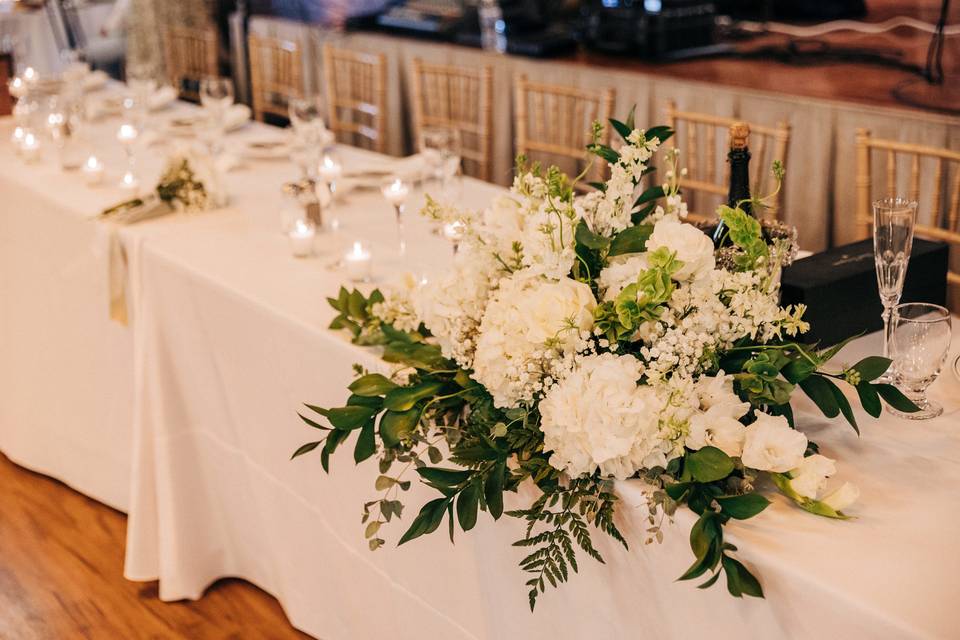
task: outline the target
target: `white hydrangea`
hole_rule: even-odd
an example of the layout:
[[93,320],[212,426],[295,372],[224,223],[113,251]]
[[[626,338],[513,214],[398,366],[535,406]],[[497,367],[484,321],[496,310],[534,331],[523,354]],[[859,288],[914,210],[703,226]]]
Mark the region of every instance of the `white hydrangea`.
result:
[[664,404],[653,387],[637,384],[643,372],[643,364],[633,356],[606,353],[584,357],[575,371],[550,389],[539,404],[545,449],[551,451],[550,465],[573,476],[594,473],[598,468],[603,475],[624,479],[651,465],[651,459],[661,450],[660,419]]
[[535,396],[542,392],[545,378],[558,379],[573,366],[576,354],[586,349],[593,323],[593,313],[596,303],[589,286],[566,277],[557,281],[522,272],[503,280],[488,304],[479,327],[479,335],[473,360],[473,377],[487,388],[498,407],[506,408],[532,402]]
[[740,457],[746,436],[746,427],[739,421],[750,409],[749,403],[741,401],[733,391],[732,376],[725,376],[722,371],[716,376],[702,376],[695,385],[702,411],[691,417],[685,445],[694,451],[709,445],[715,447],[732,457]]
[[640,273],[648,269],[648,262],[646,253],[630,254],[615,257],[610,259],[607,265],[600,273],[597,280],[600,289],[603,294],[603,301],[614,300],[624,288],[636,281]]
[[472,368],[479,326],[488,300],[503,275],[500,265],[489,253],[482,251],[461,250],[454,262],[453,268],[438,280],[428,282],[417,290],[413,298],[415,313],[438,342],[445,357],[454,359],[464,369]]

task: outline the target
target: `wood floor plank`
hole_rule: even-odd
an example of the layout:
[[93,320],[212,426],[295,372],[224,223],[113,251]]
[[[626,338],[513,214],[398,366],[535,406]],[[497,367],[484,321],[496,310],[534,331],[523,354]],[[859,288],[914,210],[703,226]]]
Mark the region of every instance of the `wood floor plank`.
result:
[[199,602],[161,603],[156,583],[133,583],[122,578],[126,516],[76,492],[61,483],[21,468],[0,454],[0,640],[58,640],[71,639],[112,640],[224,639],[304,640],[310,637],[292,628],[275,599],[247,582],[229,579],[216,582]]

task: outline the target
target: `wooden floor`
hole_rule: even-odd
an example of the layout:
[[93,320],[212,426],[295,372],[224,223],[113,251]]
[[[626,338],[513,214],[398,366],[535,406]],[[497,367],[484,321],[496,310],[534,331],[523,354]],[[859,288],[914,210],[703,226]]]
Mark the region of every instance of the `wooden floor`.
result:
[[122,578],[126,516],[87,498],[56,481],[18,467],[0,453],[0,640],[71,640],[75,639],[114,640],[158,639],[258,639],[281,640],[310,637],[291,628],[278,603],[272,597],[248,583],[237,580],[220,580],[197,602],[162,603],[157,597],[157,583],[133,583]]

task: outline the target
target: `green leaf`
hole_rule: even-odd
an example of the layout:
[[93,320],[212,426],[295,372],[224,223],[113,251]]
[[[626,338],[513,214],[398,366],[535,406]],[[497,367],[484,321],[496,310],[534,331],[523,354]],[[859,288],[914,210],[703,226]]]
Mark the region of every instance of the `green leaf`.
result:
[[372,538],[378,531],[382,523],[375,520],[368,523],[365,529],[364,535],[366,539]]
[[877,356],[870,356],[855,364],[852,368],[859,372],[863,381],[872,381],[878,378],[888,370],[892,362],[890,359]]
[[863,381],[855,386],[862,405],[867,414],[875,418],[879,418],[882,411],[882,404],[878,393],[874,386],[867,381]]
[[696,557],[695,561],[682,576],[677,579],[681,581],[693,579],[702,575],[712,567],[716,565],[720,551],[720,545],[722,534],[716,520],[717,514],[711,511],[705,511],[691,529],[690,538],[690,545]]
[[591,231],[585,221],[581,220],[576,227],[575,238],[578,243],[590,249],[599,250],[607,248],[610,244],[610,240],[607,238]]
[[309,442],[299,447],[294,453],[291,457],[291,460],[296,458],[309,452],[317,448],[323,441],[316,441],[314,442]]
[[814,375],[801,381],[799,385],[806,395],[811,398],[825,416],[829,418],[833,418],[840,414],[840,408],[834,395],[831,389],[831,384],[824,378],[818,375]]
[[721,497],[715,498],[722,508],[722,512],[732,518],[740,520],[745,520],[755,516],[764,510],[771,503],[767,498],[757,493],[744,494],[744,495],[729,497]]
[[807,379],[812,374],[816,371],[816,366],[808,360],[801,358],[793,360],[780,371],[788,381],[793,384],[797,384],[803,380]]
[[375,420],[371,418],[363,426],[355,446],[354,453],[354,457],[355,463],[359,463],[369,458],[376,452],[375,433]]
[[388,409],[394,411],[406,411],[412,408],[417,401],[436,395],[443,386],[443,382],[429,381],[409,387],[399,387],[394,389],[387,393],[384,399],[384,406]]
[[379,475],[375,482],[375,489],[378,491],[385,491],[387,490],[397,483],[396,479],[385,475]]
[[653,231],[653,225],[645,224],[640,224],[629,227],[615,236],[611,244],[608,254],[610,257],[631,253],[639,253],[645,251],[646,243]]
[[425,534],[431,533],[437,529],[443,517],[445,509],[449,503],[448,498],[437,498],[425,504],[405,534],[399,540],[398,545],[401,545]]
[[632,130],[629,126],[622,122],[618,120],[612,118],[608,120],[611,125],[625,142],[632,132]]
[[612,164],[614,164],[618,162],[620,158],[620,154],[609,146],[600,144],[589,144],[586,148],[592,153]]
[[459,495],[456,502],[457,518],[461,528],[464,531],[468,531],[475,526],[477,519],[477,512],[479,503],[480,489],[478,482],[471,482]]
[[355,290],[349,294],[348,301],[348,307],[350,316],[360,320],[367,320],[368,316],[366,312],[366,300],[359,290]]
[[883,399],[896,410],[906,413],[911,413],[919,411],[919,407],[908,398],[898,389],[894,386],[889,384],[874,384],[872,385]]
[[422,370],[444,369],[450,367],[451,363],[442,356],[439,346],[420,343],[391,342],[385,346],[382,358],[385,362],[404,364]]
[[312,427],[320,430],[329,431],[330,428],[322,425],[298,413],[298,416],[308,425]]
[[366,422],[370,418],[378,412],[375,408],[364,406],[347,406],[345,407],[321,410],[320,413],[325,416],[336,429],[348,431],[362,427]]
[[706,589],[714,585],[718,580],[722,572],[718,571],[712,575],[708,580],[701,584],[696,588],[700,589]]
[[654,186],[644,191],[637,199],[634,203],[633,208],[635,208],[646,203],[651,202],[664,197],[665,195],[662,186]]
[[817,354],[822,364],[826,363],[834,357],[848,344],[853,340],[863,334],[857,334],[847,338],[826,350]]
[[382,396],[399,386],[383,375],[376,373],[363,376],[355,381],[347,388],[353,393],[359,396]]
[[655,137],[658,138],[661,143],[664,143],[674,135],[674,131],[668,126],[655,126],[645,131],[645,138],[649,140]]
[[503,488],[505,480],[506,470],[506,463],[502,461],[493,466],[486,479],[484,489],[484,494],[488,510],[491,515],[495,520],[499,519],[503,512]]
[[691,483],[687,482],[680,482],[667,485],[664,488],[665,492],[675,501],[679,501],[687,492],[691,488]]
[[843,416],[859,435],[860,431],[850,404],[844,393],[831,381],[827,380],[826,381]]
[[380,420],[379,431],[381,439],[385,447],[392,448],[397,446],[414,431],[419,420],[419,409],[411,409],[404,412],[398,412],[390,410],[384,412]]
[[761,585],[755,577],[743,564],[729,556],[724,555],[722,562],[727,578],[728,591],[734,596],[739,598],[744,595],[762,598],[764,597]]
[[690,472],[694,480],[705,483],[719,480],[728,476],[734,469],[734,462],[730,457],[718,448],[708,446],[696,451],[687,453],[685,457],[685,465]]
[[456,470],[431,467],[421,467],[416,469],[422,478],[431,484],[440,487],[453,487],[461,484],[470,478],[474,472],[467,470]]

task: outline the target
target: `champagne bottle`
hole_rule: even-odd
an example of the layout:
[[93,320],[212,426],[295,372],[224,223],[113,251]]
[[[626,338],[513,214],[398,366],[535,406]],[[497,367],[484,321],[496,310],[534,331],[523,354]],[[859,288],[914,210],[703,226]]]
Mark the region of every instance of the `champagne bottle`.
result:
[[[730,126],[730,150],[728,154],[728,160],[730,164],[730,179],[727,202],[728,206],[734,209],[738,206],[749,215],[753,215],[750,190],[749,163],[751,156],[748,145],[750,129],[748,124],[743,122],[736,122]],[[731,242],[728,236],[726,224],[720,219],[714,233],[713,237],[714,245],[718,248]]]

